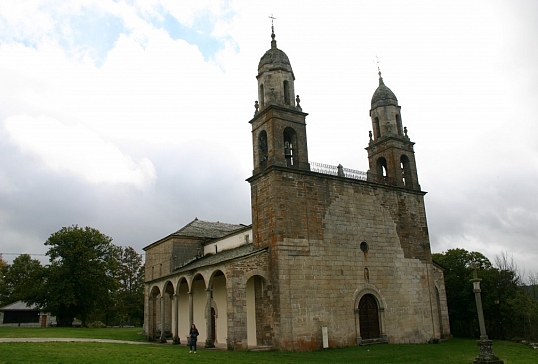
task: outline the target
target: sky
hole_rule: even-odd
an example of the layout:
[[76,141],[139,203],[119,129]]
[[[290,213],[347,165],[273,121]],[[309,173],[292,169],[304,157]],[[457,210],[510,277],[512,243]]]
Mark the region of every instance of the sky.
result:
[[142,248],[184,226],[193,219],[251,224],[250,186],[245,180],[253,174],[251,120],[257,95],[257,66],[260,58],[270,46],[271,18],[273,14],[277,44],[289,57],[296,78],[295,89],[307,118],[309,160],[364,171],[368,169],[367,153],[370,101],[378,83],[378,65],[387,86],[395,93],[401,106],[402,120],[414,145],[419,181],[424,192],[432,253],[454,248],[479,251],[491,259],[506,253],[524,274],[538,273],[538,34],[538,1],[334,1],[322,4],[302,1],[204,0],[88,0],[72,1],[4,0],[0,2],[0,252],[7,261],[24,252],[47,262],[45,240],[66,225],[90,226],[113,238],[116,245],[131,246],[143,254]]

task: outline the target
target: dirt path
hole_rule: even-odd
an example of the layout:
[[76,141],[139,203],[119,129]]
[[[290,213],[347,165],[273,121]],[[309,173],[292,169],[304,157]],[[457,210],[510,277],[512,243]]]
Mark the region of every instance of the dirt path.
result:
[[133,344],[137,345],[142,344],[153,344],[149,342],[139,341],[113,340],[114,339],[102,339],[80,338],[0,338],[0,343],[5,342],[89,342],[110,343]]

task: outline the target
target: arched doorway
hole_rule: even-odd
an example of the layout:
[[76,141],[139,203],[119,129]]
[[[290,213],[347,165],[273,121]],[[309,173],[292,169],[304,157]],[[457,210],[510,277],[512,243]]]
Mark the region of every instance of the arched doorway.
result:
[[247,336],[247,342],[250,347],[259,346],[273,346],[273,321],[271,313],[272,311],[272,303],[270,298],[269,287],[265,278],[259,275],[254,275],[248,279],[245,287],[246,295]]
[[374,296],[370,294],[366,294],[360,299],[359,304],[359,315],[360,335],[362,340],[375,339],[380,338],[379,310],[377,301]]
[[155,286],[151,290],[148,299],[148,305],[149,317],[148,321],[147,337],[149,341],[155,340],[157,337],[157,333],[159,327],[159,333],[160,331],[160,325],[158,328],[160,314],[160,306],[159,302],[160,292],[159,287]]

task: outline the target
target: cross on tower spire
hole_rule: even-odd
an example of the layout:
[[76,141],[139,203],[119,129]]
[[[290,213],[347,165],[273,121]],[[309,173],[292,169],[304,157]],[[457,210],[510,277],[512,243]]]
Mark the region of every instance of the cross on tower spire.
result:
[[271,44],[271,48],[276,48],[276,43],[274,29],[274,23],[273,23],[276,18],[275,18],[272,13],[269,17],[271,20],[271,26],[272,32],[271,37],[272,39]]
[[379,85],[384,85],[383,79],[381,75],[380,66],[380,61],[377,55],[376,56],[376,61],[378,70],[379,80]]

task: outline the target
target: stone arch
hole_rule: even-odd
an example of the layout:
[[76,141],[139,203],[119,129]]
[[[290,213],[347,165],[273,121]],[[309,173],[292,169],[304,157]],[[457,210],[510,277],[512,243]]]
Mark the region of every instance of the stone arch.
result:
[[297,134],[295,130],[290,127],[286,127],[283,132],[284,146],[284,154],[286,161],[287,167],[291,167],[298,164],[299,158],[297,150],[298,150],[297,146]]
[[262,275],[251,272],[246,279],[245,289],[246,295],[247,327],[247,341],[249,346],[272,346],[273,342],[272,338],[273,334],[272,329],[273,325],[272,316],[272,297],[269,293],[270,289],[269,281]]
[[253,269],[245,273],[244,278],[245,276],[245,282],[253,276],[258,275],[256,276],[261,276],[264,280],[268,282],[269,280],[267,273],[263,270],[259,269]]
[[[217,343],[225,343],[227,335],[227,279],[223,269],[217,269],[211,273],[209,281],[209,286],[211,290],[211,306],[209,309],[210,317],[208,318],[212,329],[211,334],[213,341]],[[219,312],[224,314],[219,315]]]
[[189,295],[190,291],[190,286],[188,278],[185,276],[180,276],[177,283],[176,290],[176,297],[178,301],[177,305],[178,309],[178,335],[180,339],[183,336],[184,339],[189,330],[191,320],[190,315]]
[[148,341],[156,340],[157,336],[157,327],[160,315],[160,305],[161,289],[156,284],[149,289],[148,302],[148,312],[149,316],[147,332],[147,337]]
[[410,161],[407,155],[403,154],[402,154],[400,158],[400,164],[402,176],[402,181],[404,186],[410,188],[414,187],[413,186],[413,182],[412,178],[411,165]]
[[379,157],[376,161],[376,173],[375,171],[376,177],[376,182],[380,183],[384,183],[386,178],[388,177],[388,169],[387,162],[386,158],[382,156],[383,157]]
[[198,341],[201,342],[205,341],[207,337],[206,311],[207,293],[208,286],[207,281],[203,274],[200,272],[192,275],[189,296],[190,294],[189,301],[190,308],[189,308],[190,324],[194,323],[199,331]]
[[[369,286],[359,291],[355,292],[353,300],[353,307],[355,316],[357,343],[360,344],[363,340],[387,341],[386,334],[384,333],[385,321],[385,313],[386,303],[383,297],[375,287],[369,285]],[[373,321],[379,326],[375,338],[369,336],[373,333],[371,331],[367,337],[362,336],[366,332],[365,327],[365,320],[374,319],[377,315],[377,321]],[[365,308],[368,312],[368,308],[374,308],[374,317],[370,316],[371,317],[363,316],[370,314],[364,311]],[[374,303],[375,307],[370,306]],[[366,307],[360,307],[366,305]]]
[[[161,330],[163,330],[165,338],[172,336],[173,329],[172,327],[173,317],[175,314],[173,311],[173,302],[175,291],[172,281],[168,280],[163,284],[162,297],[163,302],[162,307],[164,311],[163,320]],[[160,336],[163,337],[163,335]]]

